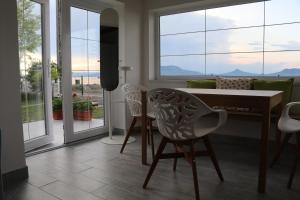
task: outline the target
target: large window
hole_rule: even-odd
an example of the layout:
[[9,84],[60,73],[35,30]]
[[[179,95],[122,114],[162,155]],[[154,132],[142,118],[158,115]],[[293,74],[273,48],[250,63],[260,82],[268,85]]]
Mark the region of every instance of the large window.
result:
[[300,4],[299,0],[271,0],[261,2],[218,8],[168,15],[163,15],[159,17],[160,27],[160,35],[159,39],[160,43],[160,55],[159,59],[160,63],[160,76],[266,76],[300,76]]

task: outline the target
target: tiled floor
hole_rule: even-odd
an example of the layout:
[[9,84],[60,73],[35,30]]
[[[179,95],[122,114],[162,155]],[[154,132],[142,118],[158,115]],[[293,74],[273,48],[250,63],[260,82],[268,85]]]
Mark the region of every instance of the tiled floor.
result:
[[[21,184],[15,188],[11,188],[8,193],[8,200],[135,200],[139,199],[148,200],[185,200],[194,199],[194,192],[191,169],[184,160],[180,160],[176,174],[172,170],[172,160],[165,160],[160,162],[157,169],[149,183],[147,191],[142,189],[142,184],[149,167],[141,165],[140,158],[140,137],[137,137],[138,141],[127,146],[123,154],[119,153],[120,145],[106,145],[97,140],[86,143],[60,149],[26,158],[30,173],[30,177],[28,181]],[[242,200],[300,200],[300,170],[296,175],[292,191],[285,188],[291,164],[293,152],[289,146],[282,159],[274,168],[269,170],[267,194],[257,194],[257,184],[258,140],[242,139],[220,136],[212,136],[212,141],[214,145],[225,180],[224,184],[220,182],[211,163],[208,158],[201,158],[197,159],[201,200],[207,200],[224,199],[233,200],[237,199]],[[156,147],[159,142],[159,137],[157,136]]]

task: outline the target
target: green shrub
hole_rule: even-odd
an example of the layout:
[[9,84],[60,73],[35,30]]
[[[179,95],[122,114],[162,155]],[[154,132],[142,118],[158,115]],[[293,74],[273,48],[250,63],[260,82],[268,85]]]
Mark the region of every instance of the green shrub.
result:
[[53,109],[53,112],[57,112],[62,111],[62,99],[59,97],[55,97],[56,98],[53,98],[52,102],[53,106],[52,104]]
[[93,110],[93,106],[91,101],[81,101],[79,105],[79,106],[78,110],[82,112],[87,111],[92,111]]

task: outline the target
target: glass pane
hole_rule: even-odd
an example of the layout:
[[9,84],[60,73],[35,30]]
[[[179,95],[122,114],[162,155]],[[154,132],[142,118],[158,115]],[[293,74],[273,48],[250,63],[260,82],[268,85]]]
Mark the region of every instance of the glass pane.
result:
[[24,139],[25,141],[46,135],[45,116],[44,91],[44,76],[43,71],[42,48],[42,8],[41,4],[26,0],[18,0],[18,27],[19,33],[18,37],[19,43],[20,72],[21,84],[20,83],[22,107],[22,116],[24,135]]
[[161,55],[175,55],[196,54],[204,54],[205,52],[205,33],[202,32],[198,33],[182,34],[174,35],[160,36],[161,51]]
[[87,41],[82,39],[78,39],[72,38],[71,41],[71,45],[72,63],[72,71],[83,71],[88,70],[88,66],[87,65],[88,60],[87,54],[88,56],[87,47]]
[[258,76],[262,74],[263,64],[263,53],[236,53],[234,54],[217,54],[207,55],[206,60],[207,58],[207,71],[206,75],[210,75],[235,76]]
[[207,32],[207,42],[206,46],[207,50],[207,53],[218,53],[237,52],[241,52],[262,51],[263,49],[263,27],[256,27],[252,28],[234,29],[229,30],[215,31],[211,31]]
[[100,14],[92,12],[88,12],[88,38],[89,40],[93,40],[100,41],[100,32],[99,34],[100,26]]
[[160,18],[160,33],[161,35],[178,33],[182,33],[200,31],[204,31],[205,29],[205,11],[193,11],[195,12],[191,12],[162,16]]
[[103,91],[100,80],[100,43],[98,42],[92,41],[88,41],[88,45],[89,53],[88,52],[89,60],[89,84],[87,87],[87,92],[86,90],[87,95],[92,102],[93,103],[92,112],[92,119],[90,122],[90,128],[96,128],[94,127],[104,126],[104,108]]
[[233,6],[210,9],[209,8],[206,12],[207,17],[207,30],[212,30],[230,28],[240,27],[255,26],[259,26],[264,24],[264,2],[259,2],[257,3],[253,3]]
[[299,35],[300,31],[300,23],[295,24],[278,25],[272,26],[266,26],[265,39],[265,49],[266,51],[289,50],[300,50],[300,39]]
[[205,71],[205,56],[199,55],[192,55],[190,56],[173,56],[161,57],[161,63],[160,74],[163,76],[195,76],[204,75]]
[[88,24],[87,15],[87,11],[85,10],[72,7],[71,8],[71,37],[85,39],[87,39],[88,36],[87,31]]
[[88,34],[86,38],[83,37],[79,39],[73,37],[71,41],[72,53],[72,82],[73,102],[74,132],[85,131],[89,129],[104,126],[103,91],[100,82],[100,14],[83,10],[79,12],[82,17],[86,16],[88,26],[83,27],[81,31]]
[[[100,42],[90,41],[88,41],[88,67],[90,71],[99,71],[100,67]],[[97,74],[97,77],[101,76],[99,75],[101,74]]]
[[300,11],[299,13],[300,8],[300,4],[299,0],[272,0],[270,1],[266,1],[266,24],[276,24],[283,23],[300,22]]
[[293,77],[296,76],[300,76],[300,51],[296,51],[298,52],[266,52],[265,55],[265,65],[264,67],[265,75],[270,76],[278,76],[276,75],[285,76],[289,76]]

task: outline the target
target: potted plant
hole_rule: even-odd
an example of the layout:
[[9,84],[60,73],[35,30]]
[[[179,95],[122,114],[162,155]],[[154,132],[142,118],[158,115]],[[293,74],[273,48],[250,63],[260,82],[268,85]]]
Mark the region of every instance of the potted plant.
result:
[[62,99],[59,97],[54,97],[52,101],[53,115],[53,119],[56,120],[61,120],[63,119],[62,108]]
[[79,117],[80,113],[80,104],[81,104],[79,100],[73,100],[73,116],[74,120],[80,120],[80,115]]
[[92,114],[93,106],[91,101],[87,100],[85,101],[83,101],[79,102],[77,109],[78,109],[79,113],[78,112],[79,116],[79,120],[88,121],[92,119]]

